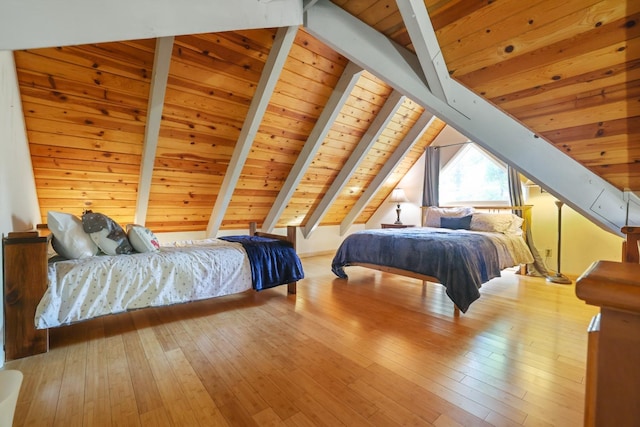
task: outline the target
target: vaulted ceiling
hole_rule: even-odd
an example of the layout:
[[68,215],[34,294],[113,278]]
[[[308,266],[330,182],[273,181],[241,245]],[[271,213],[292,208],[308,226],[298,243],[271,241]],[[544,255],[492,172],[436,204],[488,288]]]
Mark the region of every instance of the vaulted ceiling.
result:
[[[323,33],[309,19],[309,27],[262,28],[16,50],[14,54],[42,219],[50,209],[80,214],[84,208],[104,212],[121,223],[142,222],[155,231],[191,231],[242,228],[251,220],[267,228],[299,224],[307,235],[318,225],[348,225],[366,222],[448,123],[473,138],[472,126],[499,127],[501,122],[464,125],[416,93],[415,99],[377,69],[401,64],[375,64],[375,59],[360,60],[339,42],[331,42],[331,32],[340,33],[339,24]],[[491,1],[425,0],[436,42],[423,38],[427,48],[439,46],[434,65],[447,64],[440,98],[454,107],[457,99],[447,98],[447,77],[468,89],[553,150],[551,156],[569,159],[567,174],[580,175],[582,168],[615,190],[640,191],[640,2],[581,0]],[[337,9],[421,59],[426,84],[434,94],[438,92],[421,56],[426,48],[416,42],[416,24],[406,21],[421,11],[414,3],[409,15],[393,1],[334,0],[305,2],[310,19],[315,8]],[[492,147],[533,175],[544,171],[544,153],[515,139],[514,145],[523,157]],[[551,164],[549,175],[561,178]],[[344,45],[358,45],[345,37]],[[409,0],[397,2],[406,9]],[[532,176],[546,184],[543,176]]]

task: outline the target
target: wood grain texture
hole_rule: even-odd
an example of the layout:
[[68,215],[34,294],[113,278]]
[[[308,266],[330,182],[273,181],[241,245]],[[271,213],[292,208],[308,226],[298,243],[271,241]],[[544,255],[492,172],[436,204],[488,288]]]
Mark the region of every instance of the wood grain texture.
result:
[[[3,273],[4,341],[4,352],[6,360],[14,360],[33,354],[45,353],[48,349],[48,331],[35,329],[33,321],[38,303],[47,286],[47,266],[46,261],[50,236],[38,236],[37,231],[35,236],[26,236],[17,232],[10,238],[3,238],[2,246],[3,252]],[[33,268],[24,271],[19,267],[32,264]],[[33,260],[41,260],[35,264]]]
[[[102,212],[123,223],[132,222],[135,209],[136,187],[127,184],[137,183],[145,122],[151,65],[154,53],[133,41],[125,45],[111,44],[54,48],[15,52],[15,56],[35,178],[44,185],[39,192],[41,215],[45,223],[48,210],[65,211],[79,216],[86,207]],[[69,180],[94,182],[94,188],[88,192],[68,184]],[[117,209],[112,202],[117,200]]]
[[[615,0],[503,0],[497,1],[425,0],[450,76],[516,119],[550,143],[621,190],[640,190],[640,152],[637,146],[640,128],[640,2]],[[156,41],[150,39],[17,51],[15,57],[22,104],[43,221],[49,209],[79,214],[87,206],[129,224],[134,218]],[[178,35],[174,41],[145,224],[157,232],[205,230],[273,43],[276,29],[252,29],[231,32]],[[251,221],[264,222],[349,60],[316,39],[300,27],[298,31],[226,209],[220,228],[236,229]],[[366,71],[356,84],[275,225],[304,225],[381,109],[392,88]],[[421,110],[409,97],[321,220],[321,225],[340,224],[411,127]],[[333,3],[406,48],[414,49],[395,1],[333,0]],[[366,222],[445,125],[437,121],[378,190],[354,222]]]
[[636,362],[640,354],[640,280],[640,266],[638,262],[636,240],[635,262],[623,262],[601,261],[596,262],[581,276],[576,285],[576,295],[588,304],[600,307],[598,330],[594,341],[590,336],[589,349],[589,357],[596,360],[588,360],[588,372],[589,382],[587,403],[594,405],[587,410],[588,421],[597,426],[612,424],[619,425],[633,425],[640,415],[640,409],[636,403],[635,397],[640,391],[640,371]]
[[[483,2],[462,1],[425,1],[445,60],[452,77],[487,99],[618,188],[640,189],[640,181],[634,167],[640,158],[637,153],[627,151],[625,155],[617,154],[634,145],[638,135],[625,130],[635,128],[640,119],[637,108],[639,96],[634,89],[640,80],[637,64],[640,59],[639,36],[640,3],[615,0],[572,0],[557,2],[552,0]],[[407,48],[414,49],[401,19],[396,18],[383,25],[380,18],[396,16],[397,6],[391,2],[370,2],[366,8],[360,0],[332,1]],[[606,157],[584,145],[600,146],[602,134],[589,132],[594,126],[609,127],[618,123],[623,127],[618,140],[609,144]]]
[[550,286],[544,279],[520,276],[508,271],[482,287],[482,296],[465,315],[453,316],[453,306],[441,286],[352,266],[349,281],[339,280],[329,271],[330,256],[303,258],[306,278],[299,283],[297,297],[286,296],[283,289],[228,296],[182,305],[133,311],[51,330],[52,349],[46,354],[10,362],[5,367],[23,371],[25,378],[16,413],[16,426],[53,423],[63,425],[72,423],[110,425],[262,425],[266,422],[284,425],[527,425],[576,426],[582,423],[588,321],[598,310],[575,298],[573,286]]

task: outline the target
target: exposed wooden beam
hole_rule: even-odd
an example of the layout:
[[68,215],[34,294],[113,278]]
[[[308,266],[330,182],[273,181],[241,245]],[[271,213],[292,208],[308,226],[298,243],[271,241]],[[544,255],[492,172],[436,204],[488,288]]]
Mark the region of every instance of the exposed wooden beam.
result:
[[306,238],[315,230],[324,216],[340,193],[342,189],[356,170],[358,166],[365,157],[400,107],[406,98],[397,91],[393,91],[368,129],[362,137],[347,161],[342,167],[340,172],[329,188],[316,208],[311,215],[302,229],[302,234]]
[[417,56],[327,0],[320,0],[306,12],[305,25],[310,34],[386,82],[400,92],[431,111],[437,116],[499,158],[515,167],[525,175],[549,190],[551,194],[563,200],[575,210],[603,228],[621,236],[620,228],[626,224],[627,218],[640,218],[640,203],[637,195],[619,190],[494,106],[454,80],[450,82],[448,105],[430,91],[425,81]]
[[344,235],[348,230],[382,185],[393,172],[411,149],[429,127],[436,117],[427,110],[425,110],[391,155],[386,161],[378,173],[341,223],[340,228],[340,235]]
[[0,50],[12,50],[151,38],[189,34],[195,34],[255,28],[269,28],[301,25],[303,19],[302,2],[298,0],[281,0],[269,2],[261,2],[254,0],[187,0],[158,2],[154,0],[112,0],[105,2],[94,0],[59,0],[54,2],[46,0],[3,1],[0,17]]
[[169,73],[174,37],[170,36],[156,39],[156,45],[148,105],[141,163],[134,222],[141,225],[145,224],[151,187],[152,176],[155,160],[167,82]]
[[423,0],[397,0],[396,2],[411,40],[418,59],[427,81],[428,87],[435,96],[447,103],[447,93],[450,79],[442,53],[426,8]]
[[263,231],[270,232],[274,229],[277,221],[286,207],[329,131],[361,75],[364,70],[353,63],[349,63],[343,72],[306,142],[297,159],[262,226]]
[[318,0],[303,0],[303,10],[305,11],[309,8],[313,6]]
[[241,131],[224,178],[207,226],[207,236],[215,236],[219,228],[241,173],[265,112],[268,106],[270,99],[290,50],[293,44],[298,30],[298,26],[293,26],[278,29],[254,96],[250,105],[249,110]]

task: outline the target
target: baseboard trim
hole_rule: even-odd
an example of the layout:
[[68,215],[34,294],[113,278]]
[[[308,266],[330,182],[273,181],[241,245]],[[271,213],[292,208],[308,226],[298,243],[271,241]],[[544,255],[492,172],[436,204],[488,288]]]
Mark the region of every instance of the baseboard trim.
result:
[[297,254],[301,258],[305,258],[317,256],[330,255],[335,253],[335,250],[327,250],[323,251],[302,253]]

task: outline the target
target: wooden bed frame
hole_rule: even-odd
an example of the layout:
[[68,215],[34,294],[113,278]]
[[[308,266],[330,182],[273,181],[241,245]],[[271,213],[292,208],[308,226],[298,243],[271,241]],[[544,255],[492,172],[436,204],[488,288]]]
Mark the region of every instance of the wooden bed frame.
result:
[[[35,329],[34,320],[36,308],[47,288],[48,274],[48,247],[51,235],[46,225],[39,225],[36,231],[18,232],[10,232],[3,240],[4,274],[5,360],[11,360],[47,352],[49,348],[49,329]],[[296,227],[292,226],[287,227],[287,236],[258,232],[256,228],[256,223],[251,222],[249,226],[250,235],[268,237],[289,242],[296,248]],[[296,294],[297,282],[287,283],[287,293]]]
[[634,226],[625,226],[620,230],[625,234],[626,238],[623,244],[623,255],[622,260],[623,262],[638,263],[640,262],[640,252],[639,248],[640,238],[640,227]]
[[[421,274],[410,271],[392,267],[376,265],[377,264],[352,262],[348,266],[357,266],[416,279],[421,280],[424,287],[427,282],[436,283],[440,283],[438,278]],[[523,232],[523,236],[526,242],[526,237],[527,231],[531,225],[531,211],[532,205],[512,206],[471,206],[477,211],[484,211],[496,213],[507,211],[510,213],[515,210],[522,211],[522,216],[524,221],[522,226]],[[423,206],[421,216],[421,227],[425,224],[426,211],[428,207]],[[454,315],[459,315],[460,311],[458,307],[454,303]],[[520,274],[526,274],[526,266],[520,266]],[[448,207],[455,207],[453,206],[445,206]]]
[[[285,236],[257,231],[257,225],[254,221],[249,224],[249,235],[254,236],[259,236],[277,239],[289,242],[292,244],[294,251],[296,250],[296,241],[297,237],[296,232],[296,226],[287,226],[287,235]],[[297,282],[293,282],[288,284],[287,283],[288,294],[296,294],[297,290]]]

